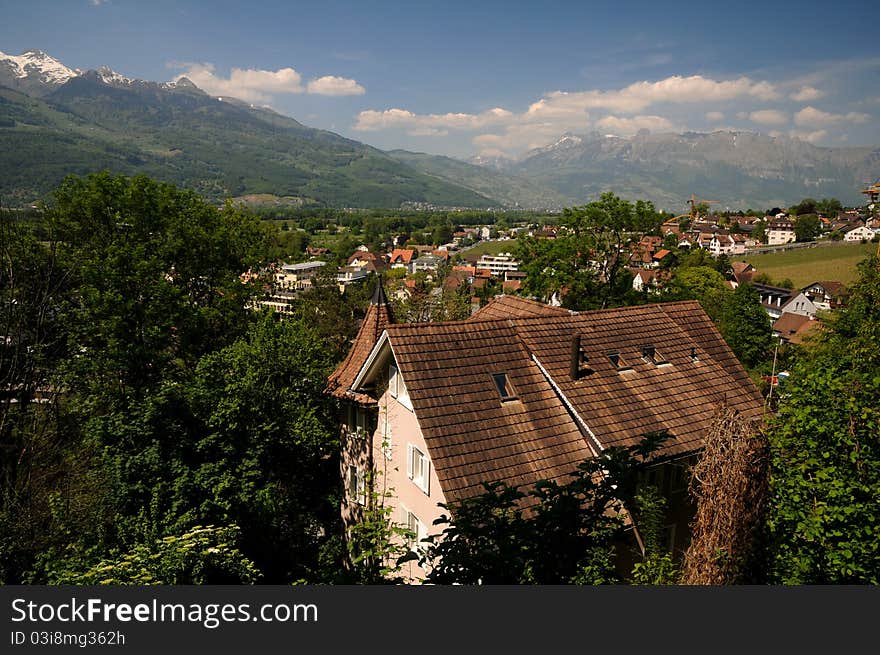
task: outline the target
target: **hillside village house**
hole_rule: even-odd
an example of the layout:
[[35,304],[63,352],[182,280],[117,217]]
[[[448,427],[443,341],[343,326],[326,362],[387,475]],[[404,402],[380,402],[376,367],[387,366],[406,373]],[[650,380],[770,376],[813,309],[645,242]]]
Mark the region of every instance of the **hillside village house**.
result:
[[487,255],[481,256],[475,265],[478,268],[487,269],[495,276],[503,277],[506,271],[510,271],[514,272],[519,270],[519,262],[509,253],[501,253],[495,256]]
[[863,226],[859,226],[847,231],[844,235],[843,240],[847,242],[859,242],[863,240],[868,241],[872,240],[877,233],[870,228]]
[[[395,324],[380,282],[348,356],[329,378],[327,391],[341,401],[342,471],[346,492],[341,510],[347,526],[358,520],[371,497],[369,481],[388,494],[395,521],[411,528],[420,538],[442,531],[432,523],[444,512],[438,505],[480,495],[483,482],[500,481],[528,487],[543,479],[562,481],[581,462],[609,447],[635,445],[648,432],[666,430],[671,436],[662,449],[665,462],[650,473],[671,501],[665,528],[668,545],[680,554],[689,539],[688,527],[692,512],[687,503],[685,466],[698,452],[718,406],[725,402],[747,417],[760,417],[763,407],[761,395],[697,302],[678,302],[578,313],[510,296],[499,296],[464,322]],[[417,562],[408,562],[405,573],[413,582],[425,577]]]
[[819,309],[804,292],[762,284],[751,283],[760,296],[761,303],[771,320],[775,321],[785,313],[797,314],[803,316],[814,317]]
[[327,262],[319,261],[311,261],[295,264],[283,264],[280,270],[275,273],[275,285],[278,289],[285,290],[296,290],[300,291],[305,290],[311,287],[311,280],[321,268],[325,266]]
[[795,242],[796,236],[794,229],[794,225],[792,221],[787,219],[776,219],[768,224],[766,232],[767,236],[767,244],[771,246]]
[[840,281],[817,281],[803,288],[802,291],[818,309],[830,310],[840,307],[845,304],[846,297],[848,293],[845,286]]

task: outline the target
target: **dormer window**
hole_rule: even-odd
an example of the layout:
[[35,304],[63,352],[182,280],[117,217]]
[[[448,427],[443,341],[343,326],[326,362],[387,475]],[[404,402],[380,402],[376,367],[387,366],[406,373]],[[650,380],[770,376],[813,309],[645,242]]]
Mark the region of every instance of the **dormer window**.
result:
[[502,401],[502,402],[516,399],[517,397],[516,393],[505,371],[501,373],[493,373],[492,376],[494,383]]

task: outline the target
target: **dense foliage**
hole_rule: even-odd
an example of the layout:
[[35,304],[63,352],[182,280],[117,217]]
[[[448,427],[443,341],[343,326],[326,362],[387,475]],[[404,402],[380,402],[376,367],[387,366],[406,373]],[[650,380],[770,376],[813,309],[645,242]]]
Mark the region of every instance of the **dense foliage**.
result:
[[555,296],[565,307],[578,310],[602,308],[631,304],[632,288],[632,275],[627,271],[625,258],[621,255],[626,245],[643,235],[657,232],[663,219],[650,202],[639,201],[633,204],[610,193],[604,193],[600,199],[584,206],[564,209],[559,221],[560,232],[554,240],[535,236],[523,236],[519,242],[516,254],[527,276],[524,286],[526,293],[548,300]]
[[[339,534],[336,432],[333,407],[322,392],[327,373],[340,355],[325,334],[339,328],[322,327],[313,317],[344,305],[338,295],[312,299],[312,311],[282,322],[248,308],[261,286],[242,282],[239,275],[263,261],[270,247],[269,235],[254,216],[232,205],[214,208],[193,194],[143,177],[129,178],[101,174],[65,180],[47,214],[40,243],[25,226],[4,212],[0,223],[2,324],[7,337],[0,350],[3,391],[0,418],[0,582],[196,582],[320,580],[337,565],[326,560]],[[339,320],[350,331],[357,318],[351,313]]]
[[808,345],[792,370],[780,402],[778,416],[769,431],[772,458],[769,530],[770,580],[793,584],[880,583],[880,409],[880,356],[876,345],[880,342],[880,273],[876,256],[860,264],[860,281],[853,286],[848,306],[827,319],[829,325]]
[[[446,584],[605,584],[622,582],[616,564],[618,558],[628,556],[619,549],[635,549],[632,533],[628,533],[627,512],[635,510],[640,522],[649,526],[662,508],[654,501],[646,501],[645,487],[638,482],[638,471],[650,462],[662,441],[663,435],[647,435],[640,445],[630,448],[609,448],[598,457],[583,462],[567,481],[539,481],[533,488],[519,488],[502,483],[484,484],[485,493],[444,506],[449,512],[438,520],[444,527],[440,536],[427,538],[427,549],[420,562],[428,571],[428,582]],[[656,570],[656,562],[650,562],[638,571],[642,575]]]

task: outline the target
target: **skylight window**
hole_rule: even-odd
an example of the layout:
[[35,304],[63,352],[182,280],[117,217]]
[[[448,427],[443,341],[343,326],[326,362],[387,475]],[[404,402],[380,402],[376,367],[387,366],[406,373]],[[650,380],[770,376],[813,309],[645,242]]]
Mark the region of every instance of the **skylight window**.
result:
[[618,350],[614,350],[606,352],[606,355],[609,359],[612,364],[619,372],[633,370],[627,363],[622,356]]
[[642,357],[644,361],[659,366],[665,365],[669,363],[667,359],[663,355],[659,353],[654,345],[650,344],[644,344],[641,349]]
[[516,393],[505,371],[501,373],[493,373],[492,376],[494,383],[502,401],[506,401],[516,399]]

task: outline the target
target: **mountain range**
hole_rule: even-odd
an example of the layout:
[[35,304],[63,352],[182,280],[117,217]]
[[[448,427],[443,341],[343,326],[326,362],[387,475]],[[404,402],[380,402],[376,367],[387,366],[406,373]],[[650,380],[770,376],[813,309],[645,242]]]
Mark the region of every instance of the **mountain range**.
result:
[[481,208],[498,207],[552,209],[588,202],[607,190],[629,199],[650,199],[659,207],[679,213],[692,193],[715,202],[714,208],[747,209],[790,205],[805,197],[837,197],[847,205],[860,204],[862,184],[880,176],[880,147],[823,148],[794,138],[745,132],[654,134],[643,131],[631,137],[600,134],[563,134],[555,143],[531,151],[517,159],[475,159],[470,162],[434,155],[397,150],[386,152],[328,131],[311,128],[276,112],[226,97],[211,97],[185,78],[166,84],[129,78],[106,67],[87,71],[72,69],[45,53],[32,49],[18,56],[0,54],[0,199],[6,204],[24,204],[46,197],[68,173],[83,174],[102,169],[128,174],[141,173],[193,189],[210,199],[265,194],[336,207],[397,207],[404,203]]

